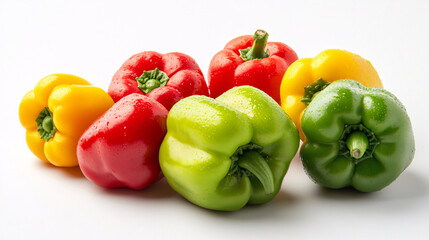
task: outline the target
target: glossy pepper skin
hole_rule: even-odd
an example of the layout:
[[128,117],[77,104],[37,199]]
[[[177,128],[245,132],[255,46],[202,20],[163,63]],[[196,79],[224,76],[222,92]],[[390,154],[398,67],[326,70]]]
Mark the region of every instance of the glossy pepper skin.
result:
[[306,107],[311,101],[312,96],[332,82],[341,79],[353,79],[368,87],[374,87],[383,88],[382,83],[377,72],[370,62],[356,54],[344,50],[330,49],[322,52],[313,58],[304,58],[297,61],[292,64],[285,73],[282,81],[280,90],[281,98],[281,106],[292,119],[300,132],[301,139],[304,140],[304,136],[301,130],[301,120],[302,114]]
[[22,125],[26,130],[26,138],[27,144],[31,151],[40,159],[60,167],[72,167],[78,165],[76,154],[76,148],[78,139],[88,126],[102,114],[113,105],[113,101],[109,95],[101,89],[90,85],[90,83],[79,77],[67,74],[53,74],[43,78],[37,83],[36,87],[24,96],[19,107],[19,117]]
[[167,119],[167,134],[160,148],[160,164],[164,174],[172,188],[193,203],[202,207],[216,210],[231,211],[239,209],[248,204],[261,204],[270,201],[278,192],[289,165],[299,146],[299,137],[298,132],[293,123],[275,101],[263,92],[250,86],[234,87],[216,99],[209,98],[204,96],[192,96],[179,101],[171,110]]
[[198,65],[193,58],[185,54],[176,52],[162,54],[152,51],[148,51],[136,54],[126,61],[115,74],[112,79],[108,92],[115,102],[128,95],[134,93],[145,95],[156,100],[162,104],[169,110],[176,102],[183,98],[193,95],[204,95],[208,96],[208,89],[202,73]]
[[362,192],[370,192],[379,190],[385,187],[395,180],[411,162],[414,156],[415,146],[412,125],[404,107],[394,95],[382,89],[366,87],[353,80],[340,80],[332,83],[317,95],[305,111],[302,118],[302,129],[308,140],[302,145],[300,153],[303,165],[307,173],[316,183],[329,188],[340,188],[351,186]]
[[269,95],[280,104],[280,97],[279,90],[282,78],[288,66],[298,59],[297,54],[290,47],[283,43],[279,42],[267,42],[268,34],[262,30],[257,30],[253,36],[249,35],[241,36],[234,39],[227,43],[223,50],[217,53],[211,61],[208,73],[208,83],[211,97],[215,98],[235,86],[249,85],[257,88],[263,91]]
[[134,189],[142,189],[147,187],[161,178],[162,174],[159,166],[158,155],[159,148],[166,132],[166,120],[168,111],[165,107],[155,100],[140,94],[135,93],[127,96],[118,101],[118,102],[97,120],[84,132],[79,141],[77,149],[77,154],[81,170],[88,179],[100,186],[106,188],[126,187]]

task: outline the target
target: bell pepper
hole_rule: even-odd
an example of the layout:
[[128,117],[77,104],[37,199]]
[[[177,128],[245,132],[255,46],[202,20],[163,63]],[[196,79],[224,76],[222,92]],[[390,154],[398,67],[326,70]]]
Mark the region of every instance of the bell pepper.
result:
[[268,38],[268,33],[263,30],[257,30],[253,37],[250,35],[241,36],[234,39],[227,43],[223,50],[217,53],[211,61],[208,73],[208,83],[210,91],[210,96],[214,98],[219,96],[224,92],[236,86],[248,85],[253,86],[262,90],[269,95],[280,104],[280,95],[279,90],[282,78],[288,66],[298,59],[297,54],[290,47],[283,43],[279,42],[267,42]]
[[366,87],[354,80],[340,80],[332,83],[315,97],[305,111],[302,118],[302,129],[307,139],[301,148],[300,154],[304,168],[308,174],[316,183],[329,188],[341,188],[349,186],[363,192],[370,192],[380,190],[394,181],[412,161],[414,155],[415,147],[413,132],[410,120],[404,107],[394,95],[383,89]]
[[26,130],[26,142],[32,153],[40,159],[60,167],[72,167],[78,165],[76,154],[76,150],[77,142],[80,136],[90,124],[109,108],[113,105],[113,101],[109,95],[102,89],[92,86],[85,80],[79,77],[67,74],[52,74],[41,79],[33,90],[27,93],[23,98],[19,107],[19,118],[22,125]]
[[159,148],[166,132],[166,122],[168,111],[164,106],[155,100],[141,94],[133,93],[123,98],[116,103],[105,113],[90,126],[83,134],[79,140],[77,150],[77,154],[80,166],[82,171],[87,178],[99,186],[107,188],[126,187],[134,189],[142,189],[147,187],[158,180],[162,177],[158,159]]
[[261,204],[270,201],[278,192],[291,161],[299,147],[299,137],[298,132],[293,123],[275,101],[262,91],[250,86],[234,87],[215,99],[202,96],[192,96],[179,101],[171,110],[167,119],[167,134],[160,148],[160,162],[161,168],[168,182],[172,188],[194,204],[210,209],[228,211],[236,210],[248,204]]
[[185,54],[176,52],[164,54],[151,51],[146,51],[132,56],[123,64],[113,77],[109,87],[108,92],[115,102],[132,93],[138,93],[153,98],[165,106],[169,110],[176,102],[185,97],[196,94],[208,96],[208,89],[202,73],[197,63],[189,56]]
[[300,132],[301,139],[304,140],[304,136],[301,130],[301,119],[303,112],[315,94],[327,86],[331,82],[342,79],[353,79],[368,87],[374,87],[383,88],[382,83],[377,72],[368,60],[366,60],[358,55],[344,50],[330,49],[322,52],[314,58],[304,58],[297,61],[290,66],[284,75],[281,85],[280,91],[281,97],[281,106],[292,119]]

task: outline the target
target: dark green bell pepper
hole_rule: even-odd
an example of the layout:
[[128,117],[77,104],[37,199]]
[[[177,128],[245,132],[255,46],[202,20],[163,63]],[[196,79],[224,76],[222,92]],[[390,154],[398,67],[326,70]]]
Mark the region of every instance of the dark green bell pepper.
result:
[[309,176],[317,183],[323,186],[336,189],[351,186],[362,192],[370,192],[380,190],[394,181],[412,161],[414,155],[415,147],[413,132],[410,120],[404,107],[394,95],[383,89],[366,87],[353,80],[340,80],[332,83],[326,88],[315,96],[304,113],[301,122],[303,131],[307,138],[301,149],[300,154],[303,165]]
[[167,180],[172,188],[194,204],[210,209],[228,211],[240,209],[247,204],[260,204],[270,201],[279,191],[284,177],[288,169],[289,165],[299,146],[299,137],[298,132],[294,124],[276,102],[261,90],[248,86],[244,86],[231,89],[215,99],[203,96],[192,96],[179,101],[171,110],[167,119],[167,133],[160,149],[160,165]]

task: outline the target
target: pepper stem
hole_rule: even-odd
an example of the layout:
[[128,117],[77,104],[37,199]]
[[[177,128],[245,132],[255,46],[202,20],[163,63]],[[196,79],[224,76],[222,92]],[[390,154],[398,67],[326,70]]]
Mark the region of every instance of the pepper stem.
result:
[[304,93],[301,100],[306,106],[308,106],[314,97],[321,91],[327,87],[330,83],[331,82],[326,81],[321,78],[320,78],[311,84],[304,87]]
[[141,76],[136,78],[136,80],[138,83],[138,88],[146,94],[159,87],[164,86],[165,86],[169,78],[166,73],[162,71],[157,68],[153,69],[155,70],[148,71],[144,71],[142,75]]
[[269,36],[267,32],[259,29],[258,31],[257,29],[253,37],[254,41],[252,47],[251,47],[244,49],[240,49],[239,51],[242,59],[245,61],[265,58],[269,56],[268,50],[265,49],[267,43],[268,37]]
[[40,134],[40,138],[45,140],[47,141],[53,137],[56,131],[56,128],[53,122],[52,113],[46,106],[39,114],[36,120],[37,126],[37,130]]
[[48,132],[52,131],[53,127],[54,127],[52,117],[50,116],[46,116],[43,120],[42,125],[43,129],[47,132]]
[[258,152],[254,151],[246,151],[240,158],[238,162],[238,166],[247,170],[257,177],[263,186],[266,194],[271,194],[274,190],[274,178],[271,170],[267,162]]
[[364,133],[359,131],[355,131],[349,135],[346,141],[347,146],[350,151],[350,155],[355,159],[360,159],[364,154],[368,147],[368,137]]

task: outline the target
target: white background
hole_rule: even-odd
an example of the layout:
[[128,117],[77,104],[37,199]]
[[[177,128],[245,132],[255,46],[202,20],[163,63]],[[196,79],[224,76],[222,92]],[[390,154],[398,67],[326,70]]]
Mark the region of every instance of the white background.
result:
[[[0,104],[1,108],[0,167],[0,239],[275,239],[429,239],[429,205],[428,103],[429,9],[427,1],[253,1],[213,1],[209,3],[201,1],[10,1],[0,0]],[[369,59],[378,71],[385,87],[399,98],[407,108],[413,124],[416,143],[416,155],[410,167],[391,185],[379,192],[364,194],[349,190],[336,191],[323,189],[312,183],[303,171],[299,158],[295,157],[278,196],[267,205],[247,207],[232,213],[210,211],[192,205],[177,195],[164,180],[142,192],[124,189],[105,190],[86,180],[78,169],[63,169],[52,167],[35,158],[25,144],[25,132],[18,121],[18,105],[23,95],[33,87],[40,78],[52,73],[71,73],[82,77],[106,90],[113,74],[128,57],[141,51],[152,50],[163,53],[175,51],[187,53],[196,59],[205,75],[211,58],[231,39],[244,34],[252,34],[258,27],[267,30],[271,41],[281,41],[292,47],[300,57],[311,57],[328,48],[347,49]]]

